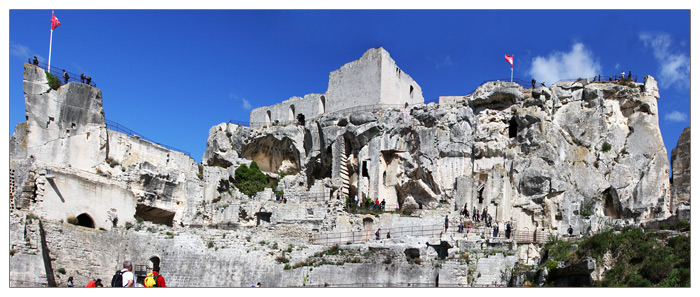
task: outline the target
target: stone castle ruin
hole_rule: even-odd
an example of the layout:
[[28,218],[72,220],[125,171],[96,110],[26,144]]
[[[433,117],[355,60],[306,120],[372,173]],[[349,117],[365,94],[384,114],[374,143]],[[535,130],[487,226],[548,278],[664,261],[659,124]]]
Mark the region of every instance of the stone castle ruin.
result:
[[[109,279],[124,259],[133,261],[141,282],[147,271],[157,265],[171,287],[248,287],[259,282],[271,287],[334,286],[513,286],[509,268],[517,263],[534,264],[541,260],[541,245],[547,236],[565,236],[570,225],[578,237],[605,229],[689,217],[689,150],[679,142],[674,185],[669,182],[670,168],[658,124],[658,89],[655,79],[647,75],[642,83],[597,82],[583,79],[530,89],[511,82],[490,81],[468,95],[440,97],[439,103],[425,104],[420,86],[403,72],[383,48],[375,48],[330,74],[327,93],[294,97],[272,106],[256,108],[250,113],[250,127],[225,122],[210,128],[206,151],[199,164],[187,155],[140,138],[107,128],[100,89],[73,81],[52,91],[43,69],[25,63],[24,82],[27,121],[18,125],[10,140],[10,286],[63,286],[69,275],[82,285],[92,278]],[[249,197],[235,186],[235,170],[254,161],[275,186]],[[486,209],[502,232],[494,237],[490,229],[466,216],[465,221],[475,229],[469,234],[456,232],[463,206],[470,211]],[[385,200],[386,211],[359,211],[345,204],[356,199]],[[513,237],[502,236],[506,221],[513,225]],[[304,126],[294,122],[297,114],[305,114]],[[373,238],[378,227],[382,229],[380,240]],[[450,226],[444,231],[445,215]]]

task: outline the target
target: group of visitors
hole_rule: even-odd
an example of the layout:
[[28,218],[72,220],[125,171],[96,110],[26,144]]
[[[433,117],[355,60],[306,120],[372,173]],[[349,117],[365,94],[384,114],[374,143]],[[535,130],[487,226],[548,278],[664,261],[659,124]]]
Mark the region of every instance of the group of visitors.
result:
[[[123,269],[116,272],[111,281],[111,287],[136,287],[137,279],[133,271],[133,264],[129,261],[123,261]],[[156,265],[144,280],[144,287],[165,287],[166,285],[164,278],[160,274],[160,268]],[[93,278],[87,283],[86,287],[104,287],[101,278]],[[68,278],[67,287],[74,287],[73,278],[72,276]]]
[[[91,77],[85,75],[82,71],[80,77],[82,83],[90,84],[91,82]],[[64,68],[62,76],[64,80],[64,84],[68,83],[70,76],[66,71]],[[35,55],[32,60],[32,64],[36,66],[39,66],[39,62],[37,57]]]

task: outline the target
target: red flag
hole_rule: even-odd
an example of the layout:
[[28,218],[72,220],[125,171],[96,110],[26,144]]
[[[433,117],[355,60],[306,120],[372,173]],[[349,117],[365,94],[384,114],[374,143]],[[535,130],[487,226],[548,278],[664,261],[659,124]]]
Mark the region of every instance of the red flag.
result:
[[52,12],[51,25],[51,30],[53,30],[57,27],[61,25],[61,24],[57,17]]
[[511,64],[511,67],[513,67],[513,56],[508,56],[510,55],[505,54],[505,60]]

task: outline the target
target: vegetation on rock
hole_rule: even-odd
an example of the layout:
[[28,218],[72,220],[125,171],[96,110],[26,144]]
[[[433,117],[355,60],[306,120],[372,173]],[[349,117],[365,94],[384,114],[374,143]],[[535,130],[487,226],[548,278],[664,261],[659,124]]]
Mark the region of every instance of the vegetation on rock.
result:
[[235,181],[234,185],[243,193],[251,197],[253,197],[257,193],[264,190],[267,187],[272,187],[269,183],[269,178],[259,168],[257,164],[253,161],[249,167],[244,164],[240,165],[235,171]]

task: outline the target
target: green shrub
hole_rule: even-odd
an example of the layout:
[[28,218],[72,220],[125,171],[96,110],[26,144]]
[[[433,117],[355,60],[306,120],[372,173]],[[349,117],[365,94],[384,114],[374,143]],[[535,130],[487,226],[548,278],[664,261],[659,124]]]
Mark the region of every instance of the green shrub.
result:
[[51,74],[47,71],[45,71],[47,80],[48,80],[48,83],[51,89],[56,90],[61,86],[61,82],[59,78],[57,78]]
[[611,150],[612,146],[611,144],[606,141],[607,142],[604,142],[602,146],[602,150],[603,152],[607,152]]
[[64,274],[66,274],[66,270],[63,268],[58,268],[57,271],[58,273],[66,275]]
[[[284,256],[279,256],[274,259],[278,262],[276,263],[289,263],[289,259]],[[289,265],[285,265],[286,268]]]
[[269,183],[269,179],[259,168],[257,164],[253,161],[249,167],[244,164],[238,167],[235,171],[235,181],[234,185],[243,193],[251,197],[257,193],[264,190],[267,187],[272,187]]

